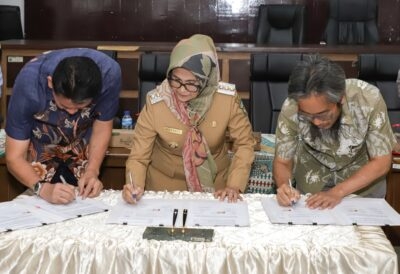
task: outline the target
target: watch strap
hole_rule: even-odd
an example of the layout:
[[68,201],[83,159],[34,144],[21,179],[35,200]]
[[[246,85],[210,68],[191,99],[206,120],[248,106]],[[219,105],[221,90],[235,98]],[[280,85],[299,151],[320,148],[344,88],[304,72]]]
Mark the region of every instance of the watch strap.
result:
[[39,194],[43,185],[44,181],[39,181],[35,183],[32,188],[35,195],[39,196]]

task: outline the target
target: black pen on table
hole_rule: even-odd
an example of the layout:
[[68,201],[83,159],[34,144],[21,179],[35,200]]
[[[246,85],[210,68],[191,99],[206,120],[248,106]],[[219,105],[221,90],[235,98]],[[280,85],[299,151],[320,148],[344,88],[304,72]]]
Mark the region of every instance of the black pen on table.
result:
[[174,230],[177,217],[178,213],[178,209],[174,209],[173,214],[172,227],[171,232],[174,233]]
[[183,220],[182,233],[185,233],[185,226],[187,217],[188,211],[189,210],[185,209],[183,211]]
[[[136,191],[136,188],[133,182],[132,175],[130,171],[129,173],[129,177],[130,183],[133,189],[133,191]],[[132,197],[135,201],[137,197],[137,194],[132,192]]]

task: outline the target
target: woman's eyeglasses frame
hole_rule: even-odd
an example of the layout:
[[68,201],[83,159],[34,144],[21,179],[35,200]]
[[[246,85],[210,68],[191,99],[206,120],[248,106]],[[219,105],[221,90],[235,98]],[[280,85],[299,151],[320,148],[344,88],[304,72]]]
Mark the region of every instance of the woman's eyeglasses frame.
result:
[[202,86],[191,83],[184,83],[179,79],[178,79],[171,76],[167,78],[169,85],[173,88],[179,89],[180,88],[183,86],[185,89],[187,91],[191,93],[199,93],[201,87]]

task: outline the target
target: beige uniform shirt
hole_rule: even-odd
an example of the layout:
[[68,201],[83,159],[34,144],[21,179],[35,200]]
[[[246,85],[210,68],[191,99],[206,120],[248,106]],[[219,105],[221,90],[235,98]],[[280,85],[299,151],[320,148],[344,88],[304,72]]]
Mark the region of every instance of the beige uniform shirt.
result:
[[[309,122],[298,121],[297,112],[297,103],[289,98],[285,101],[279,117],[276,133],[276,156],[285,159],[295,159],[294,176],[298,189],[304,193],[315,193],[334,186],[348,178],[368,162],[370,158],[390,154],[396,142],[387,113],[386,105],[378,89],[374,86],[358,79],[347,79],[344,101],[341,107],[342,111],[339,130],[337,140],[326,135],[321,138],[311,138]],[[385,178],[380,178],[357,193],[363,196],[378,197],[385,197]]]
[[[188,127],[179,121],[171,112],[165,103],[157,97],[157,90],[148,93],[146,105],[141,112],[135,127],[131,152],[126,164],[128,172],[132,172],[136,185],[143,187],[147,190],[159,191],[164,190],[172,191],[177,190],[187,190],[186,182],[183,165],[182,150],[186,137]],[[252,129],[246,112],[241,101],[235,92],[224,94],[216,91],[211,106],[204,119],[198,127],[208,144],[217,166],[217,174],[214,185],[216,190],[223,188],[227,185],[245,191],[254,157],[254,149],[255,141],[252,134]],[[235,154],[231,161],[228,155],[228,146],[226,140],[227,130],[234,141]]]

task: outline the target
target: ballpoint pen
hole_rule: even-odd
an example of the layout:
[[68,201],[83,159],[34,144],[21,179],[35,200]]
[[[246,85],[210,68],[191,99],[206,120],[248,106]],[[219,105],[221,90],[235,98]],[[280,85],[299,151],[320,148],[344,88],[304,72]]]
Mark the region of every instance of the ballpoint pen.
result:
[[[60,175],[60,179],[61,181],[64,185],[68,185],[68,184],[63,175]],[[77,187],[74,188],[75,196],[75,197],[79,195],[79,191]]]
[[171,233],[174,233],[174,229],[178,213],[178,209],[174,209],[173,214],[172,226]]
[[[129,175],[130,183],[133,189],[134,192],[135,190],[135,185],[134,185],[131,172],[129,172]],[[132,197],[135,201],[137,197],[137,194],[136,193],[132,193]]]
[[[291,180],[290,178],[288,181],[291,192],[292,196],[294,192],[294,191]],[[291,198],[291,206],[294,206],[296,203],[296,201]]]
[[63,184],[66,185],[67,183],[64,177],[62,176],[64,175],[60,175],[60,179]]
[[182,233],[185,233],[185,226],[187,217],[188,211],[189,210],[185,209],[183,211],[183,220]]

